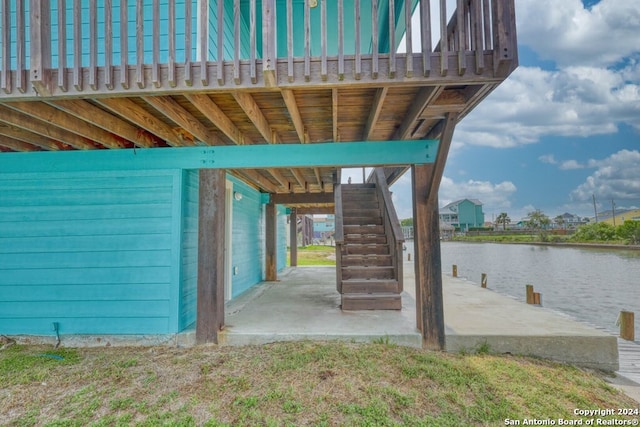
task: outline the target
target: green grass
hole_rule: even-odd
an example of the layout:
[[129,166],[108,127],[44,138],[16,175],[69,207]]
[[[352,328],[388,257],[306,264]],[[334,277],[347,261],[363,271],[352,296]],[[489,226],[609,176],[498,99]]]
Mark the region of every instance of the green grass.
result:
[[[336,266],[335,255],[335,246],[310,245],[305,247],[298,247],[298,266]],[[290,265],[290,250],[287,251],[287,264]]]
[[287,426],[311,425],[316,426],[463,426],[504,425],[504,419],[545,418],[575,418],[573,408],[637,407],[637,404],[604,382],[600,376],[569,366],[529,358],[483,354],[444,354],[392,345],[381,339],[369,344],[297,342],[235,348],[206,346],[187,349],[163,348],[122,348],[64,349],[54,352],[64,360],[38,356],[48,352],[44,347],[15,346],[0,353],[0,424],[10,426]]

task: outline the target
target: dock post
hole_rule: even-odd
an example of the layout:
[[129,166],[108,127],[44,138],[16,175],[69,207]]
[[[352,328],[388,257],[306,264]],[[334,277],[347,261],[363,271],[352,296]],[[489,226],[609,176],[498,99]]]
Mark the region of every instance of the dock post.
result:
[[411,253],[409,253],[408,256],[408,261],[411,261]]
[[482,273],[481,276],[481,286],[482,288],[486,288],[487,286],[487,275],[486,273]]
[[541,294],[538,292],[534,292],[533,295],[533,304],[536,305],[541,305]]
[[526,284],[526,303],[529,304],[534,304],[534,290],[533,285]]
[[620,338],[630,341],[635,341],[634,320],[634,312],[625,311],[621,311],[619,316],[620,334]]
[[457,265],[454,264],[452,267],[452,277],[458,277],[457,272]]

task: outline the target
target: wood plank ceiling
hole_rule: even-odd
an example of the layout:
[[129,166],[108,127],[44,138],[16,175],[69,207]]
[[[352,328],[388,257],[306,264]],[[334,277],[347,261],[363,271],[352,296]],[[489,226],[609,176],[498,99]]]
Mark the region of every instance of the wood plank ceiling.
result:
[[[0,104],[0,151],[75,150],[138,148],[158,148],[170,146],[253,144],[295,144],[304,143],[390,140],[432,138],[439,136],[430,133],[448,112],[457,112],[461,118],[495,87],[495,83],[486,82],[482,84],[417,86],[362,86],[304,87],[293,89],[196,93],[130,97],[109,97],[49,99],[45,101],[4,102]],[[271,193],[332,193],[337,168],[303,167],[291,169],[234,170],[230,172],[261,191]]]

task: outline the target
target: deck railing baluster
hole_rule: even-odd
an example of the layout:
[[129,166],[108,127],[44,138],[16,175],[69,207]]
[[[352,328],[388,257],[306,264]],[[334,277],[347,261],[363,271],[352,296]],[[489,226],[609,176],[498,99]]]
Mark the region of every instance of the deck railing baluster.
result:
[[10,50],[11,46],[11,21],[10,10],[11,0],[1,0],[2,26],[2,73],[0,87],[7,93],[11,93],[11,54]]
[[193,86],[192,61],[192,19],[193,15],[192,10],[193,5],[191,0],[185,0],[185,37],[184,46],[185,50],[184,55],[184,84],[188,86]]
[[57,84],[58,88],[64,92],[68,91],[66,76],[67,52],[66,46],[67,42],[66,31],[66,0],[58,0],[58,54],[59,52],[58,61],[58,75]]
[[74,36],[73,45],[74,56],[73,61],[74,66],[73,75],[73,85],[77,91],[83,91],[82,72],[82,31],[81,8],[81,0],[74,0],[73,9],[73,32]]
[[354,77],[357,81],[361,79],[362,69],[361,40],[360,31],[361,33],[360,8],[360,0],[354,0],[354,11],[355,43],[355,56],[354,73]]
[[167,78],[168,84],[172,87],[177,86],[175,64],[176,66],[176,7],[175,0],[168,0],[168,44],[169,48],[168,55],[168,69]]
[[423,74],[424,78],[430,76],[431,66],[432,38],[431,33],[431,21],[430,0],[420,0],[420,11],[421,33],[421,48],[422,52]]
[[25,68],[26,60],[25,28],[25,11],[24,4],[21,0],[16,3],[16,60],[16,88],[22,93],[24,93],[26,89]]
[[[220,0],[218,2],[217,33],[217,81],[220,86],[224,85],[225,81],[224,74],[224,1]],[[206,71],[206,55],[201,61],[201,67],[204,73]],[[208,24],[206,27],[208,28]]]
[[125,89],[130,88],[128,66],[128,24],[128,0],[120,0],[120,23],[121,21],[120,30],[120,85]]
[[406,70],[405,73],[405,77],[409,78],[413,77],[413,56],[412,33],[412,27],[411,10],[412,0],[405,0],[405,6],[404,4],[405,14],[405,35],[406,45],[405,66]]
[[396,54],[395,31],[396,27],[395,22],[395,0],[388,0],[389,4],[388,5],[388,17],[389,37],[388,41],[389,59],[389,78],[395,78],[396,70]]
[[161,87],[159,66],[160,64],[160,9],[159,0],[153,0],[152,5],[152,34],[153,38],[152,47],[152,84],[157,88]]
[[379,71],[379,42],[378,21],[378,17],[379,13],[378,8],[378,0],[372,0],[371,3],[372,13],[371,11],[372,19],[372,79],[377,79]]
[[256,0],[251,0],[250,3],[250,78],[252,83],[255,84],[257,83],[256,56],[257,54],[257,35],[256,6]]
[[137,0],[136,3],[136,83],[142,90],[146,86],[144,74],[144,27],[143,0]]
[[112,37],[108,36],[112,34],[113,31],[112,26],[112,0],[105,0],[104,7],[104,14],[105,18],[104,27],[104,48],[105,86],[109,89],[113,89],[113,71],[112,62],[113,50]]
[[304,1],[304,41],[305,45],[304,52],[304,71],[305,81],[309,82],[311,78],[310,65],[310,6],[308,1]]

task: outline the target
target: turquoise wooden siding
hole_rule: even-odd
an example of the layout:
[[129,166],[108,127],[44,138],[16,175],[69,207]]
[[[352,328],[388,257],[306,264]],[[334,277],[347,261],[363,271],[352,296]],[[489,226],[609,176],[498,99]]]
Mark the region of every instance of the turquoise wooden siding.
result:
[[[234,0],[224,0],[224,4],[223,8],[225,39],[223,58],[231,61],[234,57],[234,14],[233,10],[234,4]],[[218,2],[209,2],[209,36],[208,40],[209,50],[209,60],[216,60],[218,56]],[[248,7],[245,14],[241,14],[240,19],[240,58],[244,59],[248,59],[250,55],[250,45],[249,12]]]
[[0,333],[45,335],[52,334],[52,322],[59,322],[60,334],[157,334],[177,332],[178,326],[177,314],[180,249],[180,225],[181,175],[176,171],[138,172],[29,174],[0,174]]
[[189,170],[183,172],[182,234],[182,249],[180,295],[180,313],[179,330],[187,329],[195,323],[196,317],[197,291],[198,251],[198,223],[199,175],[197,170]]

